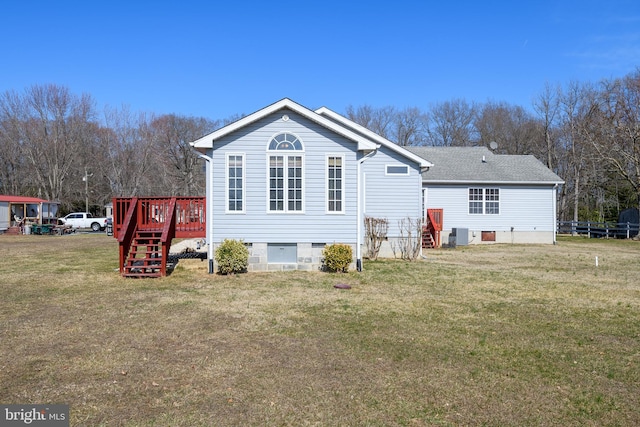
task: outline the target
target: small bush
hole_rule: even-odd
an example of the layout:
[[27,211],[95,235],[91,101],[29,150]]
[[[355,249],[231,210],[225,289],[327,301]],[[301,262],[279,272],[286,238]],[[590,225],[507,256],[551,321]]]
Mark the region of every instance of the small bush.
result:
[[222,274],[232,274],[247,271],[249,253],[243,242],[239,240],[229,239],[225,239],[215,251],[215,259],[218,266],[218,271]]
[[328,245],[323,249],[324,265],[329,271],[340,272],[346,272],[352,261],[353,255],[351,246],[346,244],[331,244],[333,245]]

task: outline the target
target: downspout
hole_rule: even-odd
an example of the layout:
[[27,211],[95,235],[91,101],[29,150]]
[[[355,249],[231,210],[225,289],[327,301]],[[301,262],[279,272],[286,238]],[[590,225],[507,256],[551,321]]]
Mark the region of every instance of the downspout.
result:
[[556,245],[557,243],[557,224],[558,219],[557,206],[557,194],[558,184],[556,183],[553,188],[553,201],[552,199],[554,217],[553,218],[553,244]]
[[375,150],[370,152],[362,157],[357,164],[357,233],[356,256],[356,267],[358,272],[362,272],[362,237],[363,219],[362,194],[362,183],[361,166],[366,160],[375,155],[380,147],[380,145],[377,145]]
[[206,161],[206,174],[205,172],[206,180],[206,220],[207,224],[206,235],[206,241],[208,245],[208,270],[209,274],[214,274],[214,260],[213,239],[213,235],[212,231],[213,227],[213,193],[212,176],[213,161],[212,157],[206,155],[198,152],[198,156]]

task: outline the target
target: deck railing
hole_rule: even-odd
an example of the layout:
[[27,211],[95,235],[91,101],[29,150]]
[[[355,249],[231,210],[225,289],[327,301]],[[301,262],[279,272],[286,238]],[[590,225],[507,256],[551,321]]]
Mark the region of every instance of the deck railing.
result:
[[165,222],[173,216],[175,221],[175,238],[188,238],[205,237],[206,221],[205,197],[140,197],[138,198],[113,198],[113,204],[114,208],[113,225],[114,238],[118,238],[125,223],[127,213],[132,203],[135,203],[135,221],[138,231],[164,230]]

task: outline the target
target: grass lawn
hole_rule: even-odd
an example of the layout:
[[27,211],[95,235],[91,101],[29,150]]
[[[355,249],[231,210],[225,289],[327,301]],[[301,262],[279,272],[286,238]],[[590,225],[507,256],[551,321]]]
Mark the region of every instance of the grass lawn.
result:
[[[207,274],[207,262],[182,259],[171,276],[159,279],[122,279],[117,272],[117,241],[102,234],[58,236],[0,236],[0,403],[70,404],[72,426],[447,426],[470,425],[501,426],[640,426],[640,242],[562,237],[556,246],[491,245],[427,251],[427,259],[412,263],[396,260],[365,262],[362,273],[333,274],[316,272],[250,273],[228,277]],[[349,291],[333,288],[339,282],[353,286]]]

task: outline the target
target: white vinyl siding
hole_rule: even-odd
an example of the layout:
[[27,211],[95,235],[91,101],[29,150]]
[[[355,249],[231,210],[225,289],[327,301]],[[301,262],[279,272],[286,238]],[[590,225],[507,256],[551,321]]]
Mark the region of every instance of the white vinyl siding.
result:
[[326,177],[326,188],[327,194],[326,207],[327,213],[344,213],[344,156],[327,156]]
[[[226,238],[242,240],[248,243],[339,243],[355,244],[357,236],[357,165],[361,155],[356,151],[354,142],[321,126],[289,110],[285,110],[259,120],[243,128],[240,135],[234,134],[216,140],[212,156],[209,179],[213,186],[211,223],[212,241],[217,244]],[[382,149],[363,164],[363,173],[367,173],[367,187],[369,192],[366,196],[367,212],[382,217],[389,217],[390,223],[396,224],[397,218],[389,212],[388,204],[383,199],[393,199],[394,211],[403,217],[410,213],[396,207],[415,200],[417,211],[412,217],[419,216],[419,193],[414,196],[412,191],[415,178],[419,179],[419,170],[410,169],[413,176],[412,183],[404,182],[408,177],[394,177],[385,180],[384,164],[401,164],[400,160],[385,155]],[[269,187],[270,175],[269,165],[271,156],[302,156],[302,212],[270,211]],[[244,215],[226,213],[226,195],[224,186],[226,154],[244,154]],[[327,214],[327,155],[343,157],[343,214]],[[283,133],[296,135],[303,144],[303,150],[268,150],[268,143],[274,136]],[[382,185],[381,190],[370,193],[377,183]],[[281,119],[284,113],[290,117],[286,122]],[[419,180],[415,190],[419,191]]]
[[517,231],[553,231],[555,226],[554,199],[553,186],[506,185],[492,188],[499,189],[500,199],[500,215],[469,215],[468,210],[468,202],[469,187],[465,185],[429,184],[426,208],[440,208],[444,209],[443,219],[445,231],[454,228],[466,228],[473,230],[510,231],[512,227]]
[[226,159],[226,193],[227,197],[226,204],[226,213],[245,213],[245,205],[244,201],[245,193],[244,164],[244,154],[227,154]]
[[[415,163],[402,164],[408,160],[398,154],[382,146],[375,154],[365,160],[362,164],[363,211],[367,216],[375,218],[385,218],[389,225],[387,236],[390,240],[398,238],[401,234],[400,222],[408,218],[417,220],[421,219],[422,206],[421,199],[421,177],[419,165]],[[391,165],[405,168],[408,173],[388,175],[388,169]]]

